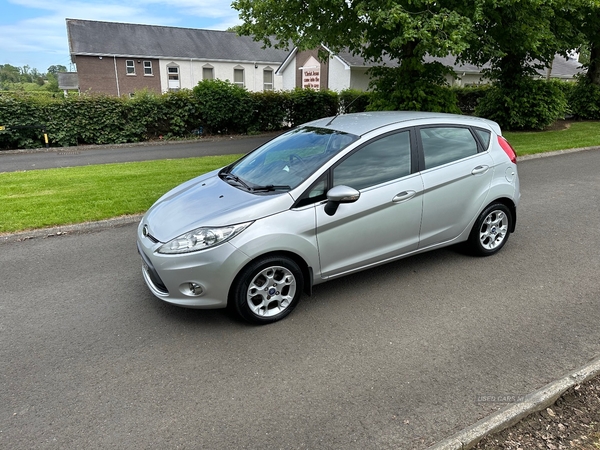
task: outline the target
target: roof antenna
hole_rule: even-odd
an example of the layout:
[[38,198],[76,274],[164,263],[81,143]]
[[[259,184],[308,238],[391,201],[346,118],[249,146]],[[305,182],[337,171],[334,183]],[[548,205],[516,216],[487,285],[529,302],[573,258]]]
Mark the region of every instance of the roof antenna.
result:
[[346,106],[344,107],[343,111],[337,113],[325,126],[329,126],[339,115],[343,114],[347,113],[346,112],[355,101],[366,94],[366,92],[363,92],[359,95]]

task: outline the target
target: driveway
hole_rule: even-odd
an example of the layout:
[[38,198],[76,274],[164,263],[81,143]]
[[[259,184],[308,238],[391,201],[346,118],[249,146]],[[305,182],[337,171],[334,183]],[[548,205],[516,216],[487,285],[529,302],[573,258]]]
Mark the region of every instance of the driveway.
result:
[[206,138],[197,141],[130,144],[115,146],[88,146],[14,151],[0,151],[0,172],[7,172],[101,164],[143,161],[231,154],[245,154],[281,133],[269,133],[256,136],[245,136]]
[[185,310],[162,303],[151,295],[142,281],[133,225],[92,232],[0,244],[0,336],[0,447],[15,449],[111,448],[302,449],[423,449],[505,405],[476,401],[491,395],[525,395],[600,355],[600,251],[600,210],[598,202],[600,151],[585,152],[519,162],[523,196],[516,231],[500,254],[489,258],[472,258],[448,249],[418,256],[317,286],[312,297],[305,297],[289,318],[267,327],[247,326],[222,311]]

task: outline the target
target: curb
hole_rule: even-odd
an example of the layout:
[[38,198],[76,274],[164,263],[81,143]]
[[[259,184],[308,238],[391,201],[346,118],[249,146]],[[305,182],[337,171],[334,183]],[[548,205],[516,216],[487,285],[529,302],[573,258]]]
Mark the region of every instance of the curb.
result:
[[32,239],[57,237],[72,234],[79,234],[113,228],[138,223],[144,214],[136,214],[93,222],[88,222],[77,224],[38,229],[2,235],[0,233],[0,244],[5,243],[9,243],[20,242]]
[[167,146],[183,144],[207,143],[228,140],[237,140],[250,138],[275,136],[281,132],[266,132],[254,135],[247,134],[233,135],[209,135],[194,139],[168,140],[157,140],[116,144],[99,144],[77,145],[65,147],[34,148],[30,149],[20,149],[4,150],[0,151],[0,156],[5,155],[40,153],[80,152],[85,151],[90,151],[100,149],[111,149],[118,150],[126,148],[157,146]]
[[428,448],[428,450],[467,450],[472,448],[483,438],[507,428],[517,423],[524,418],[534,413],[542,410],[552,405],[567,390],[600,374],[600,357],[564,377],[547,385],[527,396],[523,402],[504,408],[495,413],[464,429],[451,437]]
[[600,150],[600,146],[591,146],[593,147],[588,147],[569,149],[552,151],[550,152],[538,153],[520,156],[517,157],[517,165],[518,162],[541,158],[556,156],[566,154],[575,153],[585,151],[596,150]]

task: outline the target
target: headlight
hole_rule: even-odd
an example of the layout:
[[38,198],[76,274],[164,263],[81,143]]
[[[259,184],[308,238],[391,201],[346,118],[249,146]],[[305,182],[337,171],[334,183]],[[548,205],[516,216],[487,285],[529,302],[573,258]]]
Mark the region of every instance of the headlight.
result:
[[202,227],[189,232],[170,241],[158,248],[158,253],[167,254],[177,254],[193,252],[213,247],[225,242],[240,233],[249,226],[253,222],[246,223],[223,227]]

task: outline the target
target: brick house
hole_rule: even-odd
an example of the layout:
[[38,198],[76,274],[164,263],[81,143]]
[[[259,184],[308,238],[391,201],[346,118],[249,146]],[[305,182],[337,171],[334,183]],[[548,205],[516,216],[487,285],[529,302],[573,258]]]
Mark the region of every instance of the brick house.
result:
[[186,88],[191,89],[204,79],[215,79],[228,80],[251,91],[282,90],[282,77],[275,77],[275,72],[287,55],[288,51],[271,48],[262,48],[262,44],[246,36],[239,36],[232,32],[71,19],[66,19],[69,48],[72,62],[76,65],[80,92],[102,93],[117,96],[134,94],[136,90],[146,89],[159,93]]

